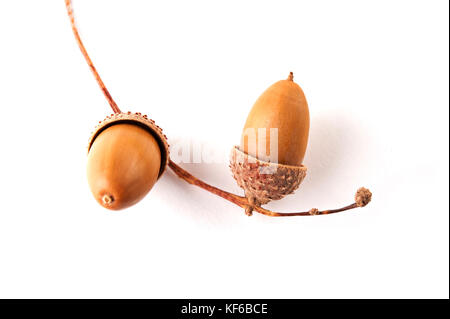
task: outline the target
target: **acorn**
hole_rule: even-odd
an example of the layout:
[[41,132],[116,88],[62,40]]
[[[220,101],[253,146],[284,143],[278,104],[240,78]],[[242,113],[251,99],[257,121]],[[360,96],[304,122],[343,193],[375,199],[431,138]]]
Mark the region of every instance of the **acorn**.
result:
[[[278,200],[295,191],[306,176],[307,168],[302,164],[308,143],[310,120],[308,105],[303,90],[293,80],[293,73],[291,72],[286,80],[278,81],[262,93],[253,106],[247,118],[242,134],[240,146],[236,146],[232,149],[230,163],[232,173],[239,186],[244,189],[246,197],[251,204],[258,206],[265,204],[272,200]],[[274,144],[277,157],[273,160],[267,151],[274,151]],[[274,137],[269,131],[275,129],[277,133]],[[252,143],[249,137],[254,137]]]
[[98,203],[107,209],[116,210],[124,209],[138,202],[148,193],[167,167],[169,156],[169,147],[167,140],[160,127],[144,115],[129,112],[112,114],[97,126],[89,141],[88,148],[87,175],[91,191]]

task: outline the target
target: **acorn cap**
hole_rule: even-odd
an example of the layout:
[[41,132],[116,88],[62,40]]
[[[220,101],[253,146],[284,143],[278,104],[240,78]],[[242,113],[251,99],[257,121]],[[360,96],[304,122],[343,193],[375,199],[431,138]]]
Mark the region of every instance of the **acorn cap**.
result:
[[267,203],[272,200],[278,200],[295,191],[306,176],[307,167],[303,166],[293,166],[267,162],[259,160],[241,151],[236,145],[231,152],[230,166],[233,176],[240,187],[244,189],[246,198],[252,203],[259,206]]
[[167,139],[167,137],[163,134],[162,130],[153,120],[148,118],[147,115],[143,115],[140,113],[136,113],[128,112],[126,113],[118,113],[112,114],[108,116],[96,126],[94,131],[91,135],[88,145],[88,153],[94,141],[99,134],[110,126],[122,123],[125,123],[137,125],[147,130],[156,140],[159,146],[161,153],[161,162],[160,171],[158,177],[159,178],[163,173],[168,164],[169,158],[169,145]]

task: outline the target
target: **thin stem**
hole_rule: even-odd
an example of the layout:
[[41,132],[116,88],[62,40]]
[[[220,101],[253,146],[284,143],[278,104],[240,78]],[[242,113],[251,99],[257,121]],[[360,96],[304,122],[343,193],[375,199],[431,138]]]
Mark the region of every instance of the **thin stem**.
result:
[[254,207],[254,210],[262,214],[273,217],[282,217],[303,216],[307,216],[324,215],[342,212],[348,210],[360,207],[355,203],[346,206],[338,209],[326,210],[323,211],[315,210],[314,209],[306,212],[282,213],[276,212],[271,211],[258,206]]
[[112,109],[116,113],[121,113],[121,111],[112,97],[101,78],[87,52],[82,41],[76,26],[73,10],[72,4],[72,0],[65,0],[65,4],[75,38],[83,55],[102,91],[109,103]]
[[243,208],[248,207],[248,202],[246,198],[225,191],[210,185],[204,182],[192,175],[190,173],[183,169],[171,160],[169,160],[169,166],[176,175],[190,184],[197,186],[206,190],[231,202]]
[[250,204],[247,198],[230,193],[210,185],[197,178],[183,169],[171,160],[169,162],[169,166],[176,175],[190,184],[197,186],[201,188],[225,199],[245,209],[247,215],[251,215],[253,210],[261,214],[272,217],[285,217],[302,216],[323,215],[337,213],[356,208],[360,206],[356,203],[337,209],[320,211],[316,209],[311,209],[310,211],[289,213],[274,212],[263,208],[259,206]]

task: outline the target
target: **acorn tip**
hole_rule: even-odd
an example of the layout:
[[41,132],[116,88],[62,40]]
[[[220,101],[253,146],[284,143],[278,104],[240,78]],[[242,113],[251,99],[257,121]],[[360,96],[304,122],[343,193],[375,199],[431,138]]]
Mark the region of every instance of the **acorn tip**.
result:
[[292,81],[293,81],[294,76],[293,72],[290,72],[288,77],[287,80]]
[[114,202],[114,198],[110,195],[109,194],[105,194],[104,196],[103,194],[102,201],[104,205],[108,205],[108,206],[112,204]]

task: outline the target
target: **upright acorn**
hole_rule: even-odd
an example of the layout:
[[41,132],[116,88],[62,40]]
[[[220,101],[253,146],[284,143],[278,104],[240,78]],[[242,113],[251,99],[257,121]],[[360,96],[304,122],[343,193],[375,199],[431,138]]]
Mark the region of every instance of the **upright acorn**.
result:
[[168,163],[169,155],[167,140],[161,129],[144,115],[129,112],[112,114],[99,124],[90,139],[88,149],[87,177],[90,188],[95,198],[103,207],[113,210],[120,210],[133,205],[139,201],[147,194],[164,171]]
[[[310,122],[308,105],[304,94],[300,86],[293,81],[293,73],[291,72],[288,78],[277,82],[269,87],[256,101],[249,114],[245,124],[241,139],[240,147],[234,147],[232,151],[230,165],[233,175],[240,187],[244,189],[246,196],[250,203],[259,206],[271,201],[280,199],[296,190],[305,177],[307,169],[302,163],[307,148]],[[271,143],[277,146],[278,156],[277,161],[272,161],[268,153],[271,148]],[[271,141],[270,129],[277,129],[277,141]],[[264,143],[265,137],[265,152],[259,149]],[[252,133],[256,137],[256,141],[250,141]]]

